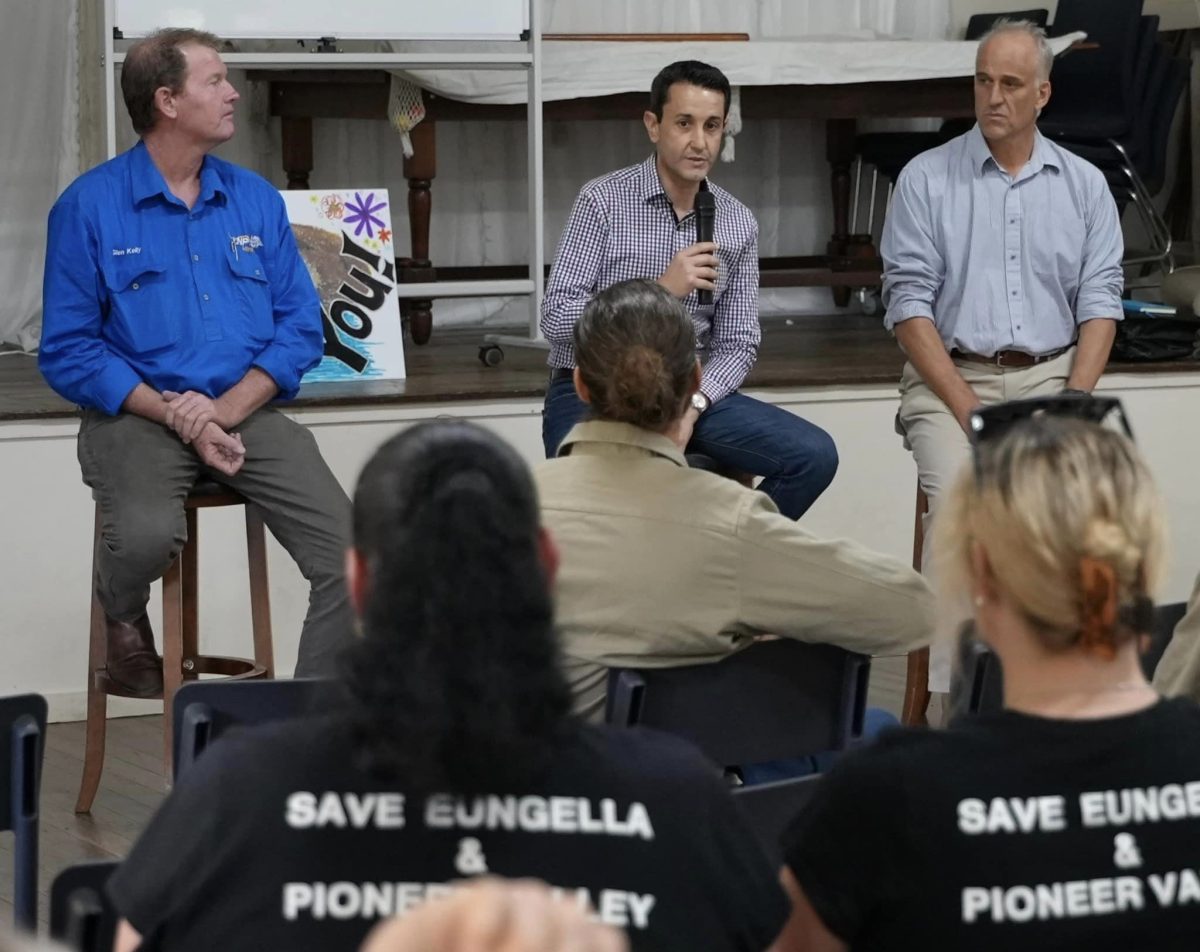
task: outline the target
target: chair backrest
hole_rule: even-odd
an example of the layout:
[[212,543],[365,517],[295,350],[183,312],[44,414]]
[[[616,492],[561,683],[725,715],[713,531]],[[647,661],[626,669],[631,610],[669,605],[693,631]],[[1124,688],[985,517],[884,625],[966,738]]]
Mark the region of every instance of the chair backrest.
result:
[[173,708],[174,742],[174,775],[177,779],[225,730],[238,725],[251,725],[302,716],[317,709],[319,701],[334,693],[334,682],[320,679],[292,679],[256,681],[194,681],[184,684],[175,695]]
[[968,21],[964,39],[970,41],[979,40],[998,20],[1021,21],[1029,21],[1040,27],[1046,28],[1049,17],[1049,9],[1040,8],[994,13],[980,13],[972,15]]
[[768,783],[734,788],[733,794],[770,861],[777,867],[781,865],[783,859],[780,840],[783,832],[811,799],[821,778],[819,774],[805,776]]
[[47,717],[46,699],[36,693],[0,698],[0,770],[3,774],[0,784],[0,831],[11,830],[14,835],[14,920],[17,927],[28,930],[36,929],[37,915],[38,830],[41,773]]
[[56,876],[51,886],[50,897],[50,936],[76,952],[112,952],[117,916],[105,890],[106,882],[119,865],[115,860],[83,863],[67,867]]
[[1179,622],[1187,611],[1187,602],[1177,602],[1156,606],[1154,616],[1154,621],[1148,648],[1141,656],[1141,663],[1146,678],[1152,678],[1159,662]]
[[808,644],[787,639],[763,641],[718,662],[670,668],[613,669],[608,674],[608,723],[623,726],[641,725],[660,729],[689,739],[719,766],[739,766],[842,749],[861,734],[871,659],[828,644]]
[[1052,96],[1038,123],[1047,134],[1078,134],[1081,138],[1100,139],[1123,136],[1132,128],[1139,105],[1136,98],[1138,53],[1144,36],[1141,21],[1143,0],[1059,0],[1051,33],[1058,36],[1077,31],[1085,31],[1089,43],[1097,44],[1096,48],[1073,52],[1056,60],[1052,76]]

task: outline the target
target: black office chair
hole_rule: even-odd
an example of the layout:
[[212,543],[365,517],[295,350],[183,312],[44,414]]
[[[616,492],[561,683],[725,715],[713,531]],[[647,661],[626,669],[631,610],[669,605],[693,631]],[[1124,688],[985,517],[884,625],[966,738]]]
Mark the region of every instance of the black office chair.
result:
[[47,701],[37,693],[0,698],[0,761],[5,775],[0,786],[0,831],[11,830],[14,835],[14,881],[13,894],[14,922],[18,929],[34,931],[37,923],[38,844],[40,785],[47,717]]
[[293,679],[262,681],[195,681],[185,683],[176,694],[174,701],[174,775],[177,780],[202,753],[230,727],[257,724],[303,716],[320,709],[322,704],[337,697],[336,682],[319,679]]
[[810,801],[821,778],[819,773],[802,777],[734,788],[733,794],[768,858],[774,866],[780,866],[783,860],[780,841],[783,832]]
[[1150,642],[1141,656],[1142,669],[1147,679],[1152,678],[1166,648],[1172,638],[1176,627],[1187,611],[1187,602],[1177,602],[1157,606],[1155,610],[1153,629],[1150,634]]
[[111,952],[117,919],[116,913],[106,893],[106,883],[119,864],[113,861],[94,861],[66,867],[53,880],[50,896],[50,935],[76,952]]
[[612,725],[653,727],[684,737],[699,747],[714,763],[726,768],[806,756],[845,748],[862,734],[871,659],[833,646],[781,639],[761,642],[715,663],[663,668],[613,669],[609,671],[607,721]]

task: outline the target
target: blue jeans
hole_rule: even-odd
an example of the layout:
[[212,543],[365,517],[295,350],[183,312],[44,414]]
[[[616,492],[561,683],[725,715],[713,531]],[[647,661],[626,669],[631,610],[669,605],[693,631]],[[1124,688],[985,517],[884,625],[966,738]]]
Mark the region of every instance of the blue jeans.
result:
[[[844,751],[830,751],[808,757],[792,758],[741,766],[740,771],[744,784],[748,786],[827,772],[836,760]],[[866,708],[862,733],[858,741],[851,744],[851,750],[868,743],[885,729],[899,727],[899,722],[895,716],[884,710],[876,708]]]
[[[764,477],[759,488],[773,500],[782,514],[797,520],[830,484],[837,470],[838,456],[834,441],[824,430],[783,409],[736,392],[714,404],[698,419],[687,451],[710,455],[720,465]],[[570,429],[589,414],[589,408],[577,397],[571,377],[552,378],[548,387],[543,414],[543,440],[547,458],[553,458]]]

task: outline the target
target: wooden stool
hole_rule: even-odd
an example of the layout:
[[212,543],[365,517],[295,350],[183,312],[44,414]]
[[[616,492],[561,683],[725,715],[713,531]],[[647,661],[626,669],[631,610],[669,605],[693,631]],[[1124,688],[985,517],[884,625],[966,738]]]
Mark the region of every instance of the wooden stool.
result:
[[[929,661],[929,648],[925,647],[908,653],[906,685],[902,713],[902,723],[907,726],[928,726],[927,715],[930,696],[928,685]],[[920,572],[922,563],[924,538],[924,517],[929,511],[928,499],[918,480],[916,495],[914,537],[912,561],[914,570]]]
[[[183,681],[196,679],[201,674],[219,675],[234,681],[273,677],[273,656],[264,525],[260,514],[241,495],[215,482],[201,479],[185,500],[186,541],[182,551],[163,577],[163,656],[164,774],[171,776],[172,752],[172,700]],[[254,660],[198,654],[198,541],[196,512],[199,508],[244,505],[246,530],[254,653]],[[99,785],[105,757],[107,696],[131,696],[119,685],[107,678],[107,642],[103,609],[94,591],[94,561],[88,672],[88,697],[84,768],[75,813],[89,812]],[[101,532],[101,514],[96,506],[94,541],[99,544]]]

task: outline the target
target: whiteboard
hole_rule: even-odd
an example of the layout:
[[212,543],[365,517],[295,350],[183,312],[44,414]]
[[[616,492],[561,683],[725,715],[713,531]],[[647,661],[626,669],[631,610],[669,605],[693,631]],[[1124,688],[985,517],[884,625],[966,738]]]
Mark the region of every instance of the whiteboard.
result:
[[126,37],[141,37],[163,27],[190,27],[209,31],[224,39],[313,39],[330,36],[340,39],[463,39],[516,40],[529,26],[529,0],[173,0],[115,0],[113,25]]

